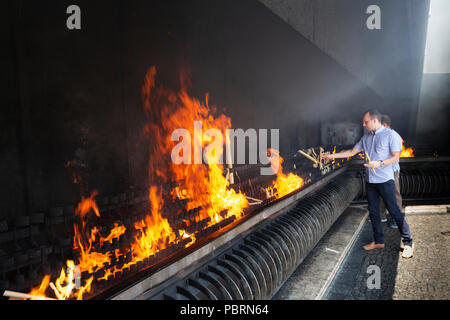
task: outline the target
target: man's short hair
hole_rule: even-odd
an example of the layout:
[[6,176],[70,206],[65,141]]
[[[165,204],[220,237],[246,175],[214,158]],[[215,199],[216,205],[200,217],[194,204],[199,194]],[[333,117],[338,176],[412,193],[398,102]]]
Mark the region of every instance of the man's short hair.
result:
[[381,118],[382,116],[380,112],[376,109],[369,109],[371,110],[367,110],[364,114],[369,113],[371,119],[377,118],[375,119],[378,119],[381,123]]
[[381,123],[384,125],[385,124],[389,126],[390,128],[391,124],[391,120],[390,118],[387,114],[383,114],[381,117]]

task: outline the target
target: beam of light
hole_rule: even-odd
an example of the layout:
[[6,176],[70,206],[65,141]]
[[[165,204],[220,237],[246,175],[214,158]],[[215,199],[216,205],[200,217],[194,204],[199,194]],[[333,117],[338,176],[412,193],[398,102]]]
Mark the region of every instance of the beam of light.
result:
[[425,53],[424,68],[423,73],[450,73],[450,21],[448,16],[450,12],[450,0],[430,0],[430,10],[428,22],[426,45]]

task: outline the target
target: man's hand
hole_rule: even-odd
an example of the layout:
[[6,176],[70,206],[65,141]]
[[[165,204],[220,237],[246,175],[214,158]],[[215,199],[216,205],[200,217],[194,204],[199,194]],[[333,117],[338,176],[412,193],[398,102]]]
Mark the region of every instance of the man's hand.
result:
[[373,169],[381,166],[381,161],[377,161],[379,160],[375,161],[371,161],[367,163],[364,164],[365,167],[368,167]]

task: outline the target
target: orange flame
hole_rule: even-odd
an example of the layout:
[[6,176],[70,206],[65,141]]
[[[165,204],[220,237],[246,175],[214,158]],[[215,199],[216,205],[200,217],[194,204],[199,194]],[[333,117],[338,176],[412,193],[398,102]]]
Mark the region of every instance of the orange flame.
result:
[[100,240],[100,245],[102,246],[104,242],[108,242],[112,243],[112,241],[114,238],[118,238],[123,234],[125,233],[126,229],[124,225],[119,226],[118,223],[114,223],[114,227],[115,226],[111,231],[109,235],[105,238],[102,237]]
[[[149,177],[151,186],[149,190],[150,212],[144,219],[135,223],[133,228],[139,231],[126,254],[131,254],[131,261],[121,268],[126,268],[153,255],[169,246],[187,238],[192,240],[185,247],[192,245],[196,240],[195,233],[188,233],[184,230],[174,231],[167,220],[162,214],[167,195],[163,194],[162,188],[154,185],[178,180],[178,186],[169,193],[173,199],[188,199],[187,209],[202,208],[192,221],[185,221],[186,226],[195,221],[209,219],[207,226],[217,223],[224,219],[233,215],[240,218],[248,202],[243,194],[232,189],[228,180],[223,176],[223,167],[219,163],[223,152],[216,152],[222,148],[205,149],[204,157],[209,164],[175,164],[170,161],[173,144],[171,134],[176,129],[185,128],[193,138],[193,144],[188,153],[196,160],[201,160],[206,143],[211,143],[212,138],[202,132],[213,128],[224,133],[231,125],[231,120],[223,114],[215,118],[211,115],[215,110],[209,108],[207,95],[205,104],[188,96],[185,87],[177,94],[161,86],[156,87],[155,82],[156,70],[153,66],[147,73],[142,90],[143,106],[150,120],[143,131],[152,138],[151,148],[152,155],[149,161]],[[120,248],[104,253],[95,251],[97,247],[118,238],[125,233],[126,227],[116,224],[107,237],[98,237],[100,229],[95,226],[87,230],[87,214],[92,210],[98,218],[100,213],[94,198],[98,194],[95,190],[87,199],[83,197],[74,213],[80,217],[81,227],[74,223],[74,250],[80,253],[77,267],[72,260],[67,260],[67,272],[63,270],[54,284],[47,275],[43,280],[41,286],[33,291],[44,295],[49,285],[58,299],[82,298],[84,294],[90,291],[94,278],[90,277],[83,285],[77,287],[75,271],[93,273],[100,269],[105,271],[104,277],[95,280],[107,279],[120,270],[117,266],[106,268],[113,259],[125,254]],[[195,121],[201,122],[202,128],[192,126]],[[223,141],[213,141],[220,146],[223,147]],[[278,192],[284,190],[279,186]]]
[[91,284],[93,280],[93,277],[91,277],[87,280],[85,285],[77,288],[76,277],[80,275],[76,275],[76,266],[72,260],[67,260],[67,275],[63,268],[61,271],[60,276],[57,280],[56,278],[55,284],[49,283],[56,296],[60,300],[65,300],[73,296],[75,296],[78,300],[82,300],[84,292],[89,292],[91,288]]
[[[229,188],[229,181],[223,176],[222,169],[214,160],[212,155],[207,155],[209,164],[209,179],[207,186],[209,201],[208,216],[211,218],[210,225],[217,223],[227,217],[234,215],[237,219],[241,218],[243,209],[248,206],[248,201],[245,197],[245,195],[240,192],[237,193],[234,189]],[[224,218],[219,214],[225,210],[228,212]]]
[[[75,211],[76,215],[80,215],[82,226],[81,233],[77,224],[74,224],[74,249],[80,252],[79,267],[82,271],[88,271],[91,273],[102,267],[104,263],[109,263],[111,260],[111,253],[101,253],[93,251],[93,245],[96,241],[96,235],[100,229],[94,226],[90,231],[90,235],[88,239],[85,239],[87,233],[85,229],[86,227],[86,215],[91,209],[95,212],[96,216],[100,217],[100,213],[94,198],[99,193],[95,191],[87,198],[82,197],[82,200]],[[100,242],[103,244],[104,240]]]
[[405,145],[405,141],[402,138],[402,150],[400,154],[400,158],[409,157],[414,157],[414,149],[410,148],[405,148],[404,143]]
[[153,186],[150,189],[149,195],[151,206],[151,215],[147,215],[144,220],[139,221],[135,223],[135,229],[143,231],[142,232],[141,236],[137,238],[135,242],[131,245],[132,251],[135,257],[135,261],[142,260],[167,247],[170,242],[174,242],[176,236],[166,219],[161,216],[160,210],[163,204],[161,195],[157,187]]
[[302,187],[303,185],[303,179],[300,177],[292,173],[290,173],[287,175],[282,172],[282,166],[283,158],[279,155],[279,151],[269,148],[268,151],[270,151],[271,156],[269,158],[270,163],[271,161],[272,170],[277,173],[277,179],[273,183],[270,189],[275,190],[276,188],[276,198],[280,198]]
[[[47,289],[49,285],[50,281],[50,275],[45,275],[41,283],[38,287],[33,288],[29,294],[35,296],[46,297],[45,292]],[[33,300],[35,299],[30,299]]]
[[[165,119],[164,121],[150,122],[145,131],[153,134],[153,150],[149,165],[150,179],[154,182],[159,180],[163,182],[180,181],[178,189],[173,191],[172,195],[174,199],[189,199],[187,210],[202,207],[196,219],[204,220],[210,218],[209,226],[233,215],[239,218],[243,209],[249,205],[243,194],[230,188],[229,183],[223,175],[223,166],[219,164],[223,154],[219,148],[204,148],[209,143],[223,146],[224,141],[217,141],[205,133],[215,129],[223,134],[231,127],[231,119],[222,114],[216,117],[212,116],[216,108],[209,108],[209,96],[206,95],[205,104],[189,96],[183,82],[181,91],[177,94],[166,88],[155,84],[156,69],[152,67],[148,71],[142,91],[143,105],[151,118]],[[172,150],[174,146],[171,135],[173,131],[181,128],[187,130],[191,139],[191,144],[185,156],[194,164],[175,164],[170,161]],[[202,160],[203,156],[209,165],[204,164]],[[154,115],[156,109],[159,113],[158,117]],[[169,161],[170,165],[160,165]],[[220,215],[223,211],[227,211],[225,215]],[[160,105],[151,108],[155,103]],[[194,125],[200,123],[201,127]]]
[[75,210],[75,215],[79,215],[82,221],[84,221],[85,215],[91,211],[91,209],[92,209],[97,217],[101,217],[100,216],[99,210],[94,199],[98,194],[97,190],[93,191],[91,195],[87,198],[82,197],[82,199],[78,206]]

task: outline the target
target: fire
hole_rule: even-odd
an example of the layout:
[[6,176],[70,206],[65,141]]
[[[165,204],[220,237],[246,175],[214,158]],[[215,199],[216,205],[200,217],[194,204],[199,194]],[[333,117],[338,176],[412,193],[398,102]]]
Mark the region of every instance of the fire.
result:
[[[96,243],[97,239],[101,242],[101,246],[105,240],[101,241],[97,236],[99,230],[96,226],[92,227],[88,233],[86,229],[87,221],[87,212],[94,211],[96,216],[100,218],[100,214],[94,198],[99,193],[95,191],[87,198],[82,197],[82,200],[75,211],[76,215],[80,215],[81,225],[81,232],[76,222],[74,225],[74,250],[80,253],[79,265],[81,272],[86,271],[91,273],[102,267],[105,263],[109,263],[111,260],[111,253],[105,253],[95,252],[93,248],[93,244]],[[108,238],[112,238],[114,234],[107,237]],[[89,238],[85,239],[88,234]]]
[[[224,177],[222,168],[215,162],[209,161],[210,165],[209,178],[209,182],[207,186],[209,201],[208,215],[211,219],[210,225],[220,222],[224,218],[219,214],[225,210],[227,213],[226,217],[234,215],[238,220],[241,216],[243,209],[248,206],[248,202],[244,195],[240,192],[238,193],[233,189],[229,188],[229,181]],[[213,160],[212,156],[208,155],[209,160]]]
[[87,271],[91,273],[95,272],[97,269],[102,267],[105,263],[109,263],[111,260],[111,252],[105,253],[95,252],[93,249],[93,245],[95,238],[90,237],[88,246],[83,245],[80,234],[77,230],[74,243],[74,249],[78,249],[81,254],[79,261],[79,266],[82,271]]
[[45,292],[47,289],[49,285],[50,281],[50,275],[45,275],[39,287],[33,288],[29,294],[35,296],[46,297]]
[[[95,252],[92,245],[99,239],[97,235],[100,230],[95,226],[89,230],[85,230],[87,225],[87,215],[92,209],[96,216],[100,216],[99,211],[94,199],[98,192],[94,191],[89,198],[82,197],[82,199],[74,213],[79,216],[81,221],[81,231],[77,223],[74,223],[74,250],[80,253],[79,263],[76,266],[73,260],[66,260],[67,270],[62,269],[60,275],[53,284],[50,280],[50,275],[46,275],[38,288],[33,289],[30,294],[38,296],[44,296],[49,285],[57,299],[64,300],[71,298],[82,299],[84,293],[90,291],[92,281],[94,277],[90,277],[83,286],[79,283],[81,274],[84,270],[93,273],[107,263],[111,261],[111,253],[103,253]],[[108,237],[102,239],[102,243],[108,240],[121,235],[125,231],[117,225]]]
[[190,238],[191,238],[192,241],[186,244],[185,247],[188,247],[193,244],[196,240],[195,236],[192,234],[187,233],[185,230],[180,229],[179,231],[183,239]]
[[271,162],[272,170],[277,173],[277,179],[275,180],[270,188],[272,190],[276,190],[276,198],[280,198],[302,187],[303,185],[303,179],[300,177],[292,173],[290,173],[287,175],[282,172],[282,162],[284,161],[277,150],[271,149],[269,147],[268,152],[269,150],[271,155],[268,160]]
[[[172,245],[190,238],[191,242],[186,242],[185,247],[192,245],[196,241],[195,232],[189,233],[182,229],[174,230],[164,215],[164,204],[168,201],[178,201],[182,199],[187,201],[187,210],[199,208],[197,216],[184,222],[187,228],[193,222],[206,221],[206,228],[234,215],[238,220],[248,205],[245,195],[231,188],[230,183],[224,175],[221,163],[222,152],[217,151],[224,147],[223,141],[214,141],[220,148],[202,150],[206,143],[211,141],[214,137],[206,134],[212,130],[224,132],[231,127],[231,120],[223,114],[214,118],[215,108],[210,108],[207,95],[204,103],[188,96],[183,80],[181,92],[175,93],[162,86],[156,86],[156,70],[153,66],[147,73],[142,90],[143,106],[150,120],[144,129],[144,134],[150,137],[151,143],[148,176],[150,183],[149,193],[150,211],[142,220],[133,224],[135,237],[127,248],[98,252],[98,248],[119,238],[126,232],[126,227],[116,222],[107,236],[102,236],[102,228],[94,224],[101,218],[99,209],[95,201],[98,192],[94,191],[88,198],[83,196],[74,213],[78,218],[74,224],[74,251],[78,253],[76,261],[68,259],[66,270],[62,269],[60,276],[52,283],[49,274],[45,276],[40,286],[32,290],[32,294],[44,297],[49,285],[57,299],[80,299],[91,290],[91,285],[95,285],[95,281],[107,280],[117,272],[152,256]],[[193,137],[194,145],[187,156],[193,156],[195,164],[176,164],[170,161],[173,147],[172,132],[180,128],[186,128]],[[287,187],[297,188],[301,186],[302,179],[293,175],[279,175],[278,195],[282,194]],[[118,258],[125,254],[130,260],[121,267],[111,266],[111,261]],[[104,275],[96,279],[92,275],[81,284],[80,274],[87,272],[91,275],[101,269]],[[178,185],[169,192],[163,191],[162,184],[177,181]],[[207,164],[200,162],[204,156]],[[201,122],[201,127],[194,125]]]
[[110,234],[105,238],[101,238],[100,240],[100,244],[102,247],[104,242],[108,242],[112,243],[112,241],[114,238],[118,238],[123,234],[125,233],[126,229],[124,225],[119,226],[118,223],[114,223],[115,227],[111,230]]
[[83,224],[83,228],[84,228],[85,218],[86,214],[92,210],[90,209],[92,209],[97,217],[100,217],[100,215],[98,207],[95,202],[94,199],[98,194],[98,193],[95,189],[88,198],[86,198],[82,197],[82,199],[78,206],[75,210],[75,215],[81,216],[80,217],[80,218]]
[[[224,141],[217,140],[214,136],[206,134],[215,130],[223,133],[231,127],[231,119],[222,114],[215,117],[216,107],[209,107],[209,98],[207,94],[204,103],[188,95],[186,85],[182,74],[181,89],[179,94],[161,86],[156,86],[156,70],[153,66],[148,72],[142,91],[143,105],[150,118],[164,119],[164,121],[150,121],[145,132],[153,133],[153,150],[149,165],[150,180],[154,183],[156,181],[166,182],[175,181],[180,181],[179,185],[172,193],[172,199],[188,199],[187,210],[201,208],[197,220],[209,219],[208,225],[214,224],[232,215],[239,218],[244,208],[249,205],[244,195],[230,188],[229,182],[223,175],[223,166],[219,164],[224,152],[216,154],[206,148],[204,154],[202,151],[207,143],[213,143],[220,146],[224,146]],[[183,156],[192,161],[194,164],[181,163],[177,165],[170,160],[174,143],[171,133],[180,128],[185,128],[189,133],[193,144]],[[158,110],[159,114],[155,116],[155,110]],[[203,157],[208,164],[202,162]],[[151,108],[156,104],[165,103]],[[185,221],[187,226],[191,221]],[[216,151],[221,148],[214,148]]]
[[141,234],[132,245],[132,251],[135,257],[135,261],[142,260],[146,258],[167,247],[169,243],[173,243],[176,237],[176,236],[166,219],[161,216],[162,199],[157,187],[153,186],[150,189],[149,195],[151,206],[151,215],[147,215],[144,220],[135,223],[135,230],[141,230]]
[[414,157],[414,150],[411,148],[405,148],[404,143],[405,145],[405,141],[402,138],[402,150],[400,154],[401,159],[402,158],[407,157]]
[[79,269],[77,268],[72,260],[67,260],[67,275],[63,268],[61,271],[60,277],[55,281],[56,285],[51,282],[50,285],[56,296],[60,300],[65,300],[73,296],[75,296],[78,300],[82,300],[84,292],[89,292],[91,288],[91,284],[93,280],[93,277],[91,277],[87,280],[85,285],[81,286],[76,282],[81,280],[80,279]]

